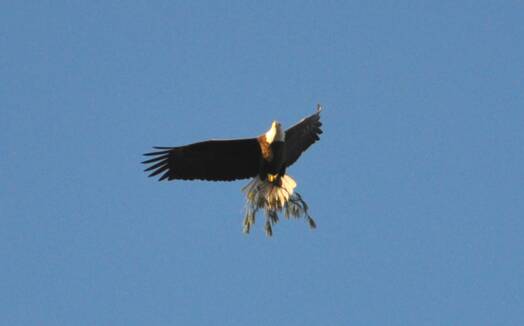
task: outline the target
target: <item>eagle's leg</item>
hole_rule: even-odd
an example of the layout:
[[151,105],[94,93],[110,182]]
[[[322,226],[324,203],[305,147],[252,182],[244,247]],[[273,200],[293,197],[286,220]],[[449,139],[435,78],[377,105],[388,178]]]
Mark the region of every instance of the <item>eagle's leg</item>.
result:
[[285,166],[284,168],[280,169],[279,173],[273,174],[268,173],[267,176],[267,180],[273,184],[279,187],[283,186],[282,185],[282,180],[281,178],[285,176],[286,170]]
[[277,180],[276,180],[275,184],[280,187],[282,187],[282,178],[285,176],[286,172],[286,167],[282,167],[278,173],[276,177]]
[[281,187],[282,184],[281,179],[281,175],[279,174],[268,174],[267,176],[267,180],[274,185]]

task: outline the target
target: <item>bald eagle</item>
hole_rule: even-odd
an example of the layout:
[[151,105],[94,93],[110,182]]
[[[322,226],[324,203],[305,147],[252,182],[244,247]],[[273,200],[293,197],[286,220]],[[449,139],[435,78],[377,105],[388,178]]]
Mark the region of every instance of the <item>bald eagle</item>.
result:
[[281,124],[274,120],[269,130],[260,136],[253,138],[226,140],[210,140],[177,147],[154,147],[155,151],[143,155],[152,157],[141,163],[149,165],[145,171],[150,173],[149,177],[159,176],[159,181],[166,180],[189,180],[230,181],[240,179],[253,178],[243,189],[246,195],[247,202],[244,223],[244,232],[249,233],[250,227],[254,224],[257,211],[261,209],[265,212],[266,218],[265,229],[267,235],[272,236],[272,225],[278,222],[278,212],[284,211],[286,217],[305,217],[311,227],[315,229],[315,223],[308,212],[308,206],[299,194],[294,190],[296,183],[290,176],[286,175],[286,169],[298,160],[301,154],[319,139],[319,135],[322,134],[320,118],[321,107],[319,104],[315,113],[303,119],[295,125],[284,131]]

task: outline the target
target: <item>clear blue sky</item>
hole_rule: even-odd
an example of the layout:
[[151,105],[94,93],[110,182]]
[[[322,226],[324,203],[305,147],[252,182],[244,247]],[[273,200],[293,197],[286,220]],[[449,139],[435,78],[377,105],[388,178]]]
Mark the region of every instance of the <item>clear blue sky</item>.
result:
[[[368,2],[328,1],[254,2],[92,1],[13,1],[0,5],[0,325],[524,325],[524,61],[524,6],[517,1],[402,1]],[[317,101],[326,107],[322,116],[325,134],[288,172],[299,182],[298,191],[307,199],[319,228],[311,232],[304,221],[283,221],[276,226],[274,238],[265,238],[260,218],[251,235],[241,234],[243,199],[240,189],[247,181],[228,183],[183,182],[159,183],[142,173],[141,154],[154,145],[180,145],[204,139],[254,136],[266,130],[274,118],[288,126],[314,111]]]

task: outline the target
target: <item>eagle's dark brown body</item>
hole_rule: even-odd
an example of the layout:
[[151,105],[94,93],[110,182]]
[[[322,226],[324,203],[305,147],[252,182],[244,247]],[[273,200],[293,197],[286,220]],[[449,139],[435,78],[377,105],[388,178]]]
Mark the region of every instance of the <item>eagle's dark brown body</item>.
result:
[[285,142],[281,141],[273,141],[271,144],[267,142],[264,135],[257,137],[261,150],[260,167],[259,172],[259,176],[261,180],[266,180],[270,176],[275,176],[277,181],[278,179],[285,174]]

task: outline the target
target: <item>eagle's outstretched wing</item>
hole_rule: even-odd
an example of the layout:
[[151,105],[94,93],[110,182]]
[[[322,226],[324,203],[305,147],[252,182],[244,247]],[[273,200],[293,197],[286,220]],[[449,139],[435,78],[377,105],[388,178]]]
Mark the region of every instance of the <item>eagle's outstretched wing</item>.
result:
[[179,147],[153,147],[159,151],[143,154],[154,158],[141,162],[145,164],[152,164],[144,171],[151,171],[150,177],[161,174],[159,181],[166,179],[169,180],[177,179],[190,180],[197,179],[215,181],[229,181],[253,177],[258,174],[260,155],[260,147],[256,138],[248,139],[224,140],[210,140]]
[[303,152],[319,139],[319,135],[322,134],[320,118],[320,113],[322,109],[321,105],[317,105],[317,112],[310,116],[303,119],[292,127],[287,130],[285,135],[286,149],[286,167],[292,165],[300,156]]

